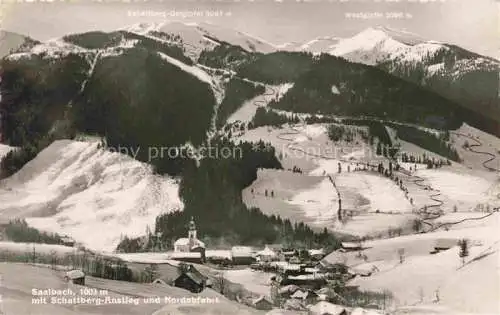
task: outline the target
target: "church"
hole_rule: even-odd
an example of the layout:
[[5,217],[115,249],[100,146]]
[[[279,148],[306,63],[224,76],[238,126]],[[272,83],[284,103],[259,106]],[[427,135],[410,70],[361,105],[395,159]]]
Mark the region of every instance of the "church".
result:
[[202,241],[198,240],[197,236],[196,225],[192,216],[189,224],[188,237],[186,238],[180,238],[175,241],[174,246],[174,252],[201,252],[203,257],[205,249],[205,245]]

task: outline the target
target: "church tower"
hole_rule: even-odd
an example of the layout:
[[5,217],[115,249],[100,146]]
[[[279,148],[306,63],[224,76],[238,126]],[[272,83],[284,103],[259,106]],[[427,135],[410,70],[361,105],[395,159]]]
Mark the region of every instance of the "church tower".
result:
[[189,225],[188,236],[190,249],[194,246],[197,239],[197,234],[195,222],[193,217],[192,216]]

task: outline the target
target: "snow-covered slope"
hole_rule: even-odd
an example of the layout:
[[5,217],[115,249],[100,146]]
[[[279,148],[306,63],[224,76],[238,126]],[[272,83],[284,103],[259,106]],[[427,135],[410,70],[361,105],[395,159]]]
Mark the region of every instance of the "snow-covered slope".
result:
[[370,65],[374,65],[380,62],[392,59],[403,58],[416,61],[420,61],[425,57],[436,54],[438,51],[448,49],[444,45],[433,42],[426,42],[414,39],[407,36],[404,41],[400,41],[394,38],[401,39],[401,36],[395,36],[393,32],[388,32],[388,30],[383,28],[369,28],[354,36],[339,41],[330,52],[331,54],[344,57],[352,61]]
[[19,172],[4,181],[0,187],[0,221],[5,222],[16,217],[27,218],[27,223],[41,230],[70,235],[91,249],[104,250],[114,250],[122,235],[137,236],[143,235],[148,225],[153,226],[156,218],[159,214],[177,209],[182,209],[183,205],[179,198],[177,181],[171,178],[154,175],[148,166],[125,155],[98,148],[98,142],[85,142],[62,140],[53,143],[22,168]]
[[283,44],[277,46],[280,50],[287,51],[299,51],[310,52],[314,54],[326,53],[332,50],[335,46],[342,39],[338,37],[328,36],[321,36],[303,43],[292,42]]
[[248,51],[267,53],[277,50],[274,45],[263,40],[239,31],[208,23],[185,23],[174,21],[168,21],[160,23],[142,23],[123,28],[126,31],[142,35],[162,39],[183,48],[188,56],[194,60],[198,58],[200,54],[203,50],[211,50],[222,43],[228,43],[232,45],[239,46]]

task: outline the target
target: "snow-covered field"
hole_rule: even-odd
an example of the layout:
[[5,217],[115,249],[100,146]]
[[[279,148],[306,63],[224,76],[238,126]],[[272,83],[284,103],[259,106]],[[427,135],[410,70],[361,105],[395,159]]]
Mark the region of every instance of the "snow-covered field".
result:
[[36,253],[40,253],[47,254],[56,253],[62,255],[76,252],[76,248],[60,245],[47,244],[33,243],[26,243],[12,242],[2,241],[0,244],[0,250],[6,252],[31,254],[34,248]]
[[[404,194],[394,181],[376,174],[372,174],[364,172],[344,172],[335,176],[335,180],[342,196],[342,189],[345,188],[347,190],[355,191],[363,196],[368,202],[366,206],[369,212],[374,212],[379,210],[379,212],[400,213],[408,213],[412,211],[412,207],[409,201],[405,198]],[[350,203],[347,199],[346,204]]]
[[[498,271],[498,252],[500,240],[498,229],[500,225],[500,215],[496,213],[480,221],[468,221],[461,223],[459,228],[448,231],[403,236],[390,239],[369,241],[362,244],[366,249],[362,251],[362,255],[366,255],[366,260],[359,257],[357,252],[345,253],[335,252],[327,256],[326,260],[332,262],[343,262],[352,267],[364,269],[376,266],[373,274],[369,277],[357,277],[350,283],[363,289],[380,291],[387,288],[394,295],[397,306],[432,303],[438,293],[440,301],[435,304],[452,309],[446,314],[457,314],[461,312],[471,313],[496,314],[500,311],[498,301],[500,293],[500,275]],[[458,245],[436,254],[431,254],[438,240],[448,240],[452,243],[464,238],[470,241],[469,255],[465,260],[464,267],[458,253]],[[399,249],[404,249],[404,263],[399,263]]]
[[243,199],[247,206],[251,207],[253,206],[258,207],[265,213],[279,215],[284,218],[288,218],[293,221],[301,221],[317,227],[321,227],[331,224],[335,218],[338,207],[338,201],[334,188],[331,183],[326,177],[320,176],[310,176],[283,170],[259,170],[257,179],[248,187],[244,189],[242,193]]
[[154,175],[148,166],[120,153],[114,153],[98,148],[98,142],[82,142],[65,140],[54,142],[13,176],[3,181],[0,190],[0,220],[5,222],[14,218],[26,218],[28,223],[38,229],[72,236],[75,240],[92,249],[112,251],[118,243],[121,236],[139,236],[144,234],[147,226],[154,226],[155,218],[160,214],[184,207],[178,196],[178,182],[171,178]]
[[[263,313],[229,300],[209,288],[198,294],[195,294],[185,290],[171,286],[108,280],[87,276],[85,280],[85,286],[69,284],[63,280],[63,273],[43,267],[38,267],[24,264],[0,263],[0,274],[2,278],[2,285],[1,289],[2,299],[1,309],[4,314],[72,315],[109,314],[131,315],[166,314],[215,314],[219,315],[242,314],[246,315]],[[108,297],[114,299],[115,303],[77,303],[62,304],[50,303],[50,296],[47,304],[40,304],[32,303],[33,289],[72,289],[74,296],[64,296],[68,298],[81,296],[80,289],[85,287],[109,291],[103,298]],[[179,301],[178,303],[166,302],[165,297],[177,299],[186,298],[195,298],[193,303]],[[160,297],[160,303],[145,303],[143,297]],[[85,297],[97,297],[87,293]],[[199,299],[203,299],[201,303],[196,303]],[[62,298],[61,294],[55,297]]]
[[271,273],[256,271],[246,268],[248,269],[232,270],[227,270],[223,272],[223,276],[232,282],[243,285],[245,289],[254,294],[258,296],[261,295],[271,297],[271,283],[270,278],[276,274]]
[[500,205],[500,199],[498,193],[500,193],[500,181],[496,180],[494,174],[482,174],[479,176],[480,171],[476,171],[477,176],[472,172],[466,170],[458,171],[446,168],[447,169],[425,169],[417,170],[416,175],[423,178],[434,188],[439,190],[444,198],[448,199],[448,203],[456,205],[461,210],[469,211],[474,209],[479,204],[490,204],[490,207]]
[[[466,124],[463,124],[460,128],[451,133],[451,140],[460,156],[464,159],[463,164],[471,168],[478,169],[483,169],[483,162],[491,158],[489,156],[473,152],[469,149],[464,148],[464,144],[474,145],[473,150],[478,151],[487,152],[494,155],[495,159],[487,163],[487,166],[500,170],[500,139],[494,136],[477,129]],[[480,142],[480,146],[474,146]]]

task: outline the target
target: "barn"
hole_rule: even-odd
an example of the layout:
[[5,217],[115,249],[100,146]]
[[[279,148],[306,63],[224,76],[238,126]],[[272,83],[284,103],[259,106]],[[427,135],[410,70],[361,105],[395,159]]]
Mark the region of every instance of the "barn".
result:
[[194,293],[198,293],[202,291],[206,287],[208,278],[191,265],[180,265],[179,268],[179,275],[174,281],[174,286],[188,290]]
[[253,300],[252,304],[256,309],[261,310],[270,310],[273,308],[273,304],[272,303],[269,299],[264,296],[262,296],[258,298],[254,300]]
[[84,285],[85,285],[85,274],[82,270],[76,269],[78,270],[73,270],[66,272],[65,278],[67,282],[68,281],[72,282],[73,284]]
[[231,249],[231,255],[233,264],[238,265],[249,265],[255,262],[255,259],[253,255],[253,251],[251,247],[243,246],[233,246]]

